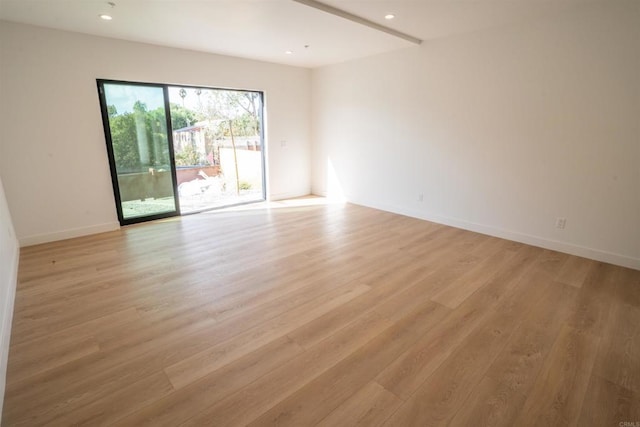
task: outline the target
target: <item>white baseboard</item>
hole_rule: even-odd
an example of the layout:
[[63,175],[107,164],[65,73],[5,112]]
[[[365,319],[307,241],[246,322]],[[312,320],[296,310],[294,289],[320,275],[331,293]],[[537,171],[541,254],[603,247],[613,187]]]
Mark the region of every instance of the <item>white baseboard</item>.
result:
[[118,222],[111,222],[102,224],[59,231],[57,232],[34,235],[19,238],[20,247],[24,247],[44,243],[95,234],[105,232],[117,230],[120,226]]
[[349,202],[360,205],[395,213],[467,230],[526,244],[578,256],[612,264],[633,269],[640,270],[640,258],[635,258],[620,254],[605,251],[541,237],[471,222],[459,219],[431,214],[408,208],[401,207],[348,198]]
[[268,201],[275,201],[293,198],[302,197],[310,195],[310,192],[307,188],[306,190],[302,190],[294,192],[287,192],[283,193],[269,194],[267,198]]
[[17,282],[17,278],[19,258],[19,251],[18,242],[16,241],[14,254],[13,254],[10,271],[6,272],[9,279],[9,287],[6,300],[1,302],[3,304],[2,311],[2,318],[0,318],[0,408],[0,418],[2,413],[6,380],[6,373],[10,341],[13,312]]

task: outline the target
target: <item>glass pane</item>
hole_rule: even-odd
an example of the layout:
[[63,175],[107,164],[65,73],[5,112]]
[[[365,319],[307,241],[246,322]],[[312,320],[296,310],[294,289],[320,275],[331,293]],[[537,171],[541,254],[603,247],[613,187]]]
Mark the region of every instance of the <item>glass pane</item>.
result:
[[264,200],[264,175],[263,171],[264,153],[262,145],[262,96],[259,92],[170,86],[169,96],[176,167],[176,174],[181,212],[194,212],[224,206]]
[[164,89],[160,87],[124,84],[104,83],[104,90],[119,190],[123,217],[125,219],[175,212],[176,208],[173,186],[172,173],[164,98]]

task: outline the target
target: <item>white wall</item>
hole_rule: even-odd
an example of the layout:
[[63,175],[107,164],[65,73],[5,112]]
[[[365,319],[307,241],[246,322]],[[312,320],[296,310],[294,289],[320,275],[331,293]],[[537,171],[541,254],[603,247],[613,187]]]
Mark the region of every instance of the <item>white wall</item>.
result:
[[[422,46],[318,69],[312,72],[312,191],[317,194],[327,194],[327,182],[333,174],[350,201],[640,269],[640,2],[633,1],[585,4],[566,14],[543,20],[428,42]],[[556,217],[567,217],[565,230],[555,229]]]
[[5,198],[2,181],[0,178],[0,416],[1,418],[5,386],[7,363],[15,293],[16,289],[19,249],[13,226],[11,216]]
[[31,244],[118,228],[96,86],[96,78],[251,89],[265,91],[267,111],[267,150],[268,196],[273,199],[309,194],[310,188],[309,165],[309,143],[310,71],[306,69],[78,34],[0,21],[0,168],[17,235],[22,245]]

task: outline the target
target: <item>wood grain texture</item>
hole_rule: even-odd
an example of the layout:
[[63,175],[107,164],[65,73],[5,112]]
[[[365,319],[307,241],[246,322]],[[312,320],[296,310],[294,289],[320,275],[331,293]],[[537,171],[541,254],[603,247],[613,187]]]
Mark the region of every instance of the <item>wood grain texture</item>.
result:
[[[595,373],[620,386],[640,394],[640,309],[623,303],[613,305],[608,324],[605,330],[595,363]],[[608,363],[612,359],[618,362],[614,364]]]
[[564,326],[552,348],[544,366],[525,402],[524,406],[514,425],[525,426],[552,425],[571,425],[577,422],[591,375],[600,339],[588,333]]
[[630,425],[637,424],[640,419],[640,395],[606,380],[596,375],[592,375],[590,382],[584,401],[580,419],[576,425],[613,426],[619,426],[626,422]]
[[525,286],[529,283],[523,283],[505,296],[493,309],[488,310],[489,315],[478,322],[469,335],[424,382],[417,387],[415,391],[389,420],[387,425],[419,426],[428,425],[447,425],[473,390],[485,375],[489,367],[505,346],[511,336],[532,308],[540,299],[547,287],[551,285],[534,274],[530,276],[535,286]]
[[[441,322],[426,335],[419,339],[415,344],[377,375],[377,381],[395,394],[406,400],[414,393],[466,338],[478,324],[484,319],[492,314],[491,308],[501,300],[509,291],[517,286],[524,273],[534,261],[536,257],[531,257],[532,248],[523,248],[518,257],[519,261],[515,266],[504,271],[484,288],[476,293],[452,312]],[[532,286],[525,289],[535,291],[536,287]]]
[[404,350],[408,348],[421,336],[431,329],[446,315],[449,310],[431,301],[426,301],[416,310],[391,326],[324,373],[311,381],[295,393],[283,400],[249,425],[253,426],[273,424],[295,426],[316,424],[344,401],[374,378],[377,372],[392,361]]
[[327,204],[317,197],[169,219],[122,228],[118,231],[25,248],[21,252],[2,426],[41,426],[314,425],[566,425],[597,426],[639,421],[640,272],[359,206]]
[[382,425],[388,415],[392,413],[399,407],[402,402],[399,398],[391,393],[375,382],[370,382],[361,388],[354,394],[340,405],[326,417],[316,425],[324,427],[332,427],[340,425],[357,426],[373,426]]
[[559,330],[568,313],[568,302],[575,298],[576,290],[556,282],[546,287],[543,295],[528,312],[507,343],[505,348],[494,361],[477,387],[473,389],[452,420],[451,425],[473,425],[510,426],[515,425],[515,421],[543,365],[545,359],[558,336]]

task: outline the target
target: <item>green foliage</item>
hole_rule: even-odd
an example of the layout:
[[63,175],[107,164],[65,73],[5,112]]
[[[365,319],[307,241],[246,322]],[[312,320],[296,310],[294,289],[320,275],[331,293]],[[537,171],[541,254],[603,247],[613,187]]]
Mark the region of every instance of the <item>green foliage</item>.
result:
[[[150,167],[167,167],[169,163],[169,153],[167,141],[166,116],[163,106],[149,112],[144,102],[137,101],[133,107],[133,111],[119,114],[115,106],[110,104],[107,109],[117,170],[121,173],[146,171]],[[235,137],[256,136],[260,131],[260,103],[259,94],[251,92],[211,90],[207,92],[206,104],[202,104],[198,112],[175,103],[170,103],[171,125],[173,130],[192,126],[201,121],[206,120],[215,125],[207,131],[204,148],[208,152],[215,152],[216,141],[231,137],[231,128]],[[182,166],[203,164],[206,162],[192,145],[188,145],[180,152],[176,153],[176,164]]]
[[118,115],[114,106],[108,107],[111,134],[117,170],[122,173],[144,171],[151,167],[166,167],[169,163],[169,152],[167,143],[166,120],[163,107],[148,112],[145,103],[138,101],[134,104],[133,111]]
[[207,119],[218,122],[214,133],[220,138],[226,138],[230,137],[229,120],[232,120],[233,132],[234,136],[255,136],[259,134],[260,130],[260,99],[259,94],[254,92],[234,91],[223,91],[215,90],[206,92],[206,101],[203,109],[203,113]]
[[249,182],[244,181],[240,181],[239,185],[239,189],[242,190],[249,190],[253,187],[252,186]]
[[170,105],[171,121],[173,131],[184,128],[193,125],[197,122],[202,120],[203,116],[190,109],[185,108],[179,104],[171,103]]
[[117,115],[117,110],[115,106],[116,105],[109,105],[107,108],[108,115],[110,118]]
[[177,166],[185,166],[198,165],[203,163],[198,153],[192,145],[188,144],[181,151],[176,153],[175,157],[175,161]]
[[138,167],[140,160],[138,149],[135,143],[136,137],[136,131],[135,120],[133,114],[126,114],[122,115],[115,115],[110,118],[110,123],[111,135],[116,164],[118,171],[132,171]]

